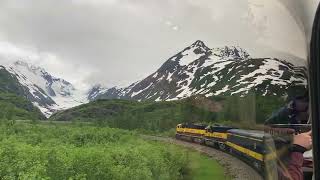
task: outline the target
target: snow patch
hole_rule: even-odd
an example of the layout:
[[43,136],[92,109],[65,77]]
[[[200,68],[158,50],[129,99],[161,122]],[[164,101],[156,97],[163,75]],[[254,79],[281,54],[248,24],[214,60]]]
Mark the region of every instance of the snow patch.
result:
[[221,57],[215,55],[211,55],[208,60],[205,61],[202,65],[202,67],[207,67],[212,65],[222,59],[221,58]]
[[177,91],[181,91],[182,89],[182,91],[178,96],[177,94],[177,98],[187,97],[191,96],[193,92],[190,88],[191,87],[189,87],[191,83],[194,78],[194,75],[198,68],[196,65],[189,65],[186,71],[184,72],[187,74],[188,78],[185,80],[183,81],[186,81],[186,84],[179,88]]
[[216,91],[214,94],[214,95],[218,95],[222,93],[227,92],[229,89],[229,85],[226,85],[225,87],[220,90]]
[[173,79],[172,78],[173,73],[169,73],[166,80],[170,83]]
[[158,72],[156,73],[151,77],[156,78],[158,76]]
[[148,86],[143,89],[136,92],[133,92],[131,96],[132,97],[136,96],[137,95],[151,87],[153,84],[154,83],[150,83]]
[[194,50],[198,48],[196,47],[194,47],[189,50],[187,50],[182,53],[183,57],[179,60],[179,64],[182,66],[184,66],[188,65],[194,61],[200,58],[204,55],[206,54],[204,53],[202,53],[198,54],[194,53]]

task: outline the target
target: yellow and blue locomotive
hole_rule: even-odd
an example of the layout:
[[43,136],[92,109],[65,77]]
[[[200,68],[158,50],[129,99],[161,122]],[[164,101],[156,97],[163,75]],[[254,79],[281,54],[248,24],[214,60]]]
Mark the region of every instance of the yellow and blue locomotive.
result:
[[273,145],[272,137],[268,134],[264,133],[264,131],[250,130],[244,130],[231,127],[227,126],[215,125],[210,125],[185,123],[177,125],[176,130],[176,138],[179,139],[197,143],[220,149],[236,156],[246,162],[253,167],[259,172],[264,175],[265,169],[269,162],[269,160],[273,160],[275,157],[275,153]]
[[183,123],[185,124],[178,124],[176,128],[176,138],[179,139],[185,140],[202,144],[204,143],[204,139],[203,137],[205,134],[207,125],[199,124],[187,123]]

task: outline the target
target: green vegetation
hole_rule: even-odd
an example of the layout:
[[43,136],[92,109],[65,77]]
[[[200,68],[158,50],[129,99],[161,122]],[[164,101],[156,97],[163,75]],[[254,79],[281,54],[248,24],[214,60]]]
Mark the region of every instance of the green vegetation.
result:
[[154,131],[164,131],[172,128],[183,121],[191,122],[204,121],[210,121],[214,122],[216,119],[216,114],[211,112],[208,110],[199,108],[193,105],[191,99],[186,100],[169,102],[141,102],[122,100],[99,100],[70,109],[58,113],[52,116],[49,120],[60,121],[86,121],[95,122],[113,127],[132,130],[133,129],[140,129]]
[[218,115],[219,122],[229,121],[235,124],[244,125],[248,124],[251,126],[254,124],[263,124],[272,114],[272,113],[277,111],[286,104],[286,100],[284,98],[273,96],[257,96],[250,94],[245,97],[231,96],[224,99],[224,106],[222,110]]
[[0,92],[10,93],[14,94],[18,96],[25,96],[25,93],[23,88],[18,81],[18,79],[10,74],[6,69],[2,68],[2,66],[0,66]]
[[39,109],[34,106],[31,102],[24,98],[11,93],[6,93],[0,92],[0,119],[15,120],[15,119],[24,120],[34,120],[45,119],[44,115],[41,113]]
[[3,179],[55,179],[59,180],[68,179],[166,179],[182,179],[186,176],[190,177],[188,165],[188,153],[173,145],[168,145],[164,146],[156,142],[151,142],[141,139],[135,134],[129,131],[107,128],[103,128],[90,125],[78,124],[65,124],[61,125],[53,124],[39,124],[17,123],[6,121],[2,121],[0,128],[0,177]]
[[142,102],[123,100],[99,100],[73,108],[57,113],[50,118],[50,120],[57,121],[79,121],[96,122],[102,125],[106,125],[112,127],[132,130],[135,129],[140,129],[146,132],[160,132],[167,131],[173,128],[178,124],[184,122],[190,122],[219,123],[226,121],[229,121],[241,124],[263,123],[271,114],[285,104],[285,100],[281,98],[273,96],[267,97],[250,95],[246,97],[231,96],[227,97],[213,97],[209,98],[201,97],[193,97],[178,101],[162,102]]
[[193,177],[189,179],[202,180],[211,180],[215,179],[217,180],[232,179],[229,177],[225,177],[224,173],[224,169],[215,161],[214,161],[206,156],[201,154],[197,152],[193,152],[195,153],[190,153],[188,157],[189,161],[189,167],[193,176]]

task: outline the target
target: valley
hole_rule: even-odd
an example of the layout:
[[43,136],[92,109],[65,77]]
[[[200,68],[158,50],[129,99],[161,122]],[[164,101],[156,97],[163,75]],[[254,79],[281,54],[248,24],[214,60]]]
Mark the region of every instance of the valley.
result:
[[[217,48],[209,48],[201,40],[196,42],[169,58],[158,70],[145,78],[126,87],[116,87],[106,88],[101,85],[94,85],[89,89],[79,89],[63,78],[57,78],[42,68],[23,61],[0,65],[0,177],[28,179],[46,178],[57,179],[125,179],[129,177],[133,179],[209,179],[214,176],[220,179],[226,179],[235,178],[228,168],[221,165],[224,161],[218,162],[207,157],[175,145],[164,145],[160,142],[155,142],[141,137],[141,135],[155,135],[174,136],[176,124],[189,123],[221,124],[252,129],[264,123],[270,116],[296,96],[305,94],[307,79],[305,67],[293,64],[294,60],[279,59],[270,57],[264,58],[251,57],[244,49],[234,46],[228,46]],[[242,172],[244,177],[247,173]]]

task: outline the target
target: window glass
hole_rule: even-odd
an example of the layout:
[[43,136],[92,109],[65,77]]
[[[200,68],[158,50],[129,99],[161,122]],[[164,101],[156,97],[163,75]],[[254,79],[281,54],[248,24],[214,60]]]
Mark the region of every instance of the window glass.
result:
[[[222,178],[255,179],[312,179],[313,165],[308,76],[308,56],[312,22],[317,1],[289,0],[86,0],[58,1],[47,0],[26,2],[2,0],[0,7],[0,179],[51,179],[149,179],[198,179],[216,177]],[[196,155],[190,148],[203,153],[208,156]]]

